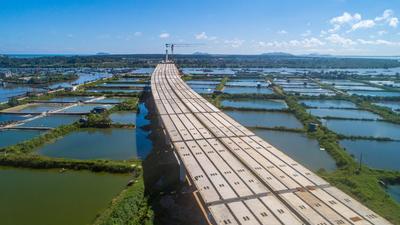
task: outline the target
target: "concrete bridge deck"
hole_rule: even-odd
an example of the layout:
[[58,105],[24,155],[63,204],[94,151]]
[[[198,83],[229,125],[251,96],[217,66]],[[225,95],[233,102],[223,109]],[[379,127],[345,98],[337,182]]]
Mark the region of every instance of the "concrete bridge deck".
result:
[[390,224],[389,222],[315,174],[222,112],[190,88],[180,77],[179,72],[174,64],[167,63],[158,65],[152,75],[151,80],[152,94],[161,123],[168,140],[183,165],[190,180],[195,186],[202,203],[203,208],[207,211],[209,220],[214,224],[316,224],[320,225],[337,224]]

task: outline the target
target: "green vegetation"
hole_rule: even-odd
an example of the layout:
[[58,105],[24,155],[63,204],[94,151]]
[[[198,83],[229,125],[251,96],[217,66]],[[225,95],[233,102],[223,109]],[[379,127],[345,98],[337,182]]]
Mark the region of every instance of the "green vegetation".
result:
[[96,114],[91,113],[86,117],[86,121],[82,123],[82,127],[86,127],[101,128],[107,128],[111,127],[112,123],[111,118],[110,120],[109,115],[108,113],[104,113]]
[[0,166],[9,166],[25,168],[42,169],[62,169],[83,170],[87,170],[95,172],[125,173],[132,172],[139,173],[141,170],[137,167],[138,161],[123,161],[101,160],[75,160],[71,159],[51,158],[46,157],[33,154],[23,154],[5,153],[0,155]]
[[147,199],[145,195],[145,191],[143,177],[139,176],[134,182],[131,187],[130,185],[124,190],[115,198],[112,201],[109,206],[95,221],[92,225],[114,225],[121,224],[128,225],[149,225],[153,224],[153,213]]
[[19,100],[15,97],[11,97],[8,101],[8,103],[7,103],[9,107],[13,107],[16,106],[20,104]]
[[[293,68],[319,68],[323,69],[328,68],[386,68],[399,67],[400,63],[396,60],[392,59],[345,58],[333,57],[306,57],[290,55],[286,55],[178,55],[174,56],[176,61],[181,67],[204,68],[254,68],[259,67],[280,68],[284,67]],[[24,58],[0,57],[0,67],[7,68],[35,68],[39,67],[58,68],[75,68],[79,67],[96,68],[121,68],[128,67],[132,68],[143,67],[153,67],[163,59],[165,55],[159,54],[139,54],[137,55],[102,55],[80,56],[60,56],[29,58]]]
[[130,98],[118,104],[108,111],[111,111],[109,112],[122,111],[133,111],[137,110],[137,107],[139,99],[137,98]]
[[216,87],[215,90],[220,91],[222,91],[226,83],[229,79],[228,77],[224,77],[221,81]]

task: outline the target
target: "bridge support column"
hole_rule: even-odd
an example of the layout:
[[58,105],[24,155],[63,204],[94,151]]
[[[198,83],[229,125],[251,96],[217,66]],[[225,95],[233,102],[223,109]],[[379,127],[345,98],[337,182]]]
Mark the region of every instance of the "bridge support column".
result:
[[182,161],[179,158],[175,152],[173,152],[174,155],[178,164],[179,168],[179,182],[181,183],[185,182],[186,176],[186,170],[184,166]]

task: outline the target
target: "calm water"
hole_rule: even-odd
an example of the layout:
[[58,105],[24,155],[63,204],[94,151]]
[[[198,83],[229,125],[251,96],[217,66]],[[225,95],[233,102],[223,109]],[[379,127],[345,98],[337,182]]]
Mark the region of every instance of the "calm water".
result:
[[255,134],[259,136],[297,161],[308,168],[315,171],[323,167],[325,170],[332,171],[336,169],[335,162],[326,151],[321,151],[318,142],[314,139],[309,139],[306,135],[297,133],[274,131],[263,130],[259,129],[254,129]]
[[369,96],[386,97],[395,97],[400,96],[400,92],[396,92],[378,91],[348,91],[348,93],[352,95]]
[[261,80],[256,80],[244,79],[242,80],[236,80],[228,81],[226,84],[226,86],[233,86],[250,87],[255,87],[259,85],[260,85],[266,88],[267,84],[265,81]]
[[330,129],[337,133],[343,134],[345,135],[364,136],[383,137],[387,137],[400,140],[400,125],[381,121],[372,121],[338,120],[324,120],[323,123],[325,125]]
[[362,152],[362,162],[370,167],[375,168],[381,169],[400,170],[400,165],[399,161],[400,157],[400,142],[381,142],[369,140],[343,140],[339,142],[349,153],[354,155],[358,162]]
[[77,80],[65,82],[57,83],[53,84],[49,86],[50,88],[67,87],[72,87],[73,85],[82,84],[93,81],[98,80],[104,78],[108,78],[112,77],[112,74],[106,73],[99,73],[95,72],[97,73],[78,73],[79,78]]
[[328,108],[332,107],[335,108],[357,108],[355,104],[351,102],[342,100],[302,100],[298,102],[305,104],[308,107]]
[[55,128],[62,125],[66,125],[71,124],[77,121],[81,118],[80,116],[72,115],[48,115],[50,116],[40,117],[40,118],[29,121],[21,125],[18,126],[23,127],[48,127]]
[[384,102],[379,102],[373,103],[376,105],[386,107],[391,109],[396,112],[400,113],[400,102],[391,102],[388,101]]
[[190,84],[190,87],[193,89],[215,89],[216,85],[199,84]]
[[[1,86],[0,84],[0,102],[5,102],[9,100],[9,98],[16,96],[23,95],[27,93],[28,92],[32,92],[33,90],[33,88],[25,86],[21,86],[11,85]],[[36,91],[40,91],[39,92],[43,91],[43,89],[36,89]]]
[[53,111],[61,108],[67,106],[67,105],[60,104],[46,103],[39,103],[35,104],[30,104],[20,110],[18,110],[18,112],[25,113],[40,113],[44,112]]
[[318,96],[323,95],[328,96],[332,96],[337,95],[333,92],[329,91],[325,92],[292,92],[292,94],[304,96]]
[[274,127],[281,126],[289,128],[303,128],[303,126],[295,117],[295,116],[289,113],[271,112],[244,111],[238,111],[224,110],[225,114],[226,113],[240,123],[245,126],[256,127],[256,126],[263,127]]
[[5,225],[84,225],[89,224],[93,221],[97,214],[106,209],[109,203],[124,187],[130,178],[128,175],[114,175],[98,173],[80,172],[66,172],[61,174],[55,171],[34,170],[0,168],[0,179],[2,183],[0,187],[0,213],[1,223]]
[[118,129],[115,128],[111,129],[84,129],[68,134],[62,138],[55,141],[55,142],[47,144],[38,149],[39,154],[51,157],[61,158],[84,159],[104,159],[123,160],[132,158],[137,156],[135,129]]
[[79,113],[89,113],[93,108],[97,107],[101,107],[106,108],[108,109],[112,107],[112,105],[102,104],[80,104],[66,109],[64,110],[62,110],[62,112]]
[[373,91],[383,91],[383,89],[375,87],[367,86],[358,86],[352,85],[348,86],[340,85],[336,85],[335,88],[342,90],[356,90]]
[[137,148],[137,157],[141,159],[145,159],[146,157],[151,151],[153,147],[153,144],[149,137],[151,133],[151,131],[149,131],[144,127],[150,125],[150,120],[147,119],[148,113],[149,113],[147,108],[145,104],[143,103],[139,103],[138,108],[138,113],[136,116],[136,130]]
[[66,97],[59,97],[53,98],[47,101],[54,102],[72,102],[85,101],[93,98],[94,97],[78,96],[73,96],[69,97],[70,96]]
[[233,94],[247,94],[245,93],[254,94],[273,94],[273,93],[272,89],[267,88],[263,87],[264,88],[245,87],[225,87],[223,91],[224,93]]
[[221,82],[219,81],[203,80],[190,80],[186,82],[187,84],[192,85],[217,85]]
[[347,118],[366,119],[378,119],[382,118],[378,115],[368,111],[362,110],[357,110],[337,109],[316,109],[312,108],[314,109],[308,109],[307,111],[313,115],[319,117],[328,117],[326,116],[335,117]]
[[135,124],[136,122],[136,112],[115,112],[110,115],[110,119],[111,119],[113,123],[128,124]]
[[24,120],[30,117],[30,116],[15,115],[11,114],[0,114],[0,123],[4,122],[17,121]]
[[287,107],[285,101],[281,100],[275,100],[271,99],[269,100],[225,100],[221,101],[222,106],[240,108],[265,109],[286,109]]
[[99,103],[111,104],[116,103],[120,103],[129,99],[130,98],[120,97],[109,97],[111,98],[106,98],[94,101],[94,102]]
[[0,148],[8,147],[9,146],[25,141],[38,136],[43,133],[44,133],[44,131],[34,130],[13,130],[9,129],[5,130],[4,129],[0,130]]
[[391,196],[399,203],[400,203],[400,185],[388,185],[387,189],[386,190],[390,195]]
[[200,94],[210,94],[214,92],[214,89],[212,88],[213,89],[209,88],[195,88],[191,87],[194,91]]

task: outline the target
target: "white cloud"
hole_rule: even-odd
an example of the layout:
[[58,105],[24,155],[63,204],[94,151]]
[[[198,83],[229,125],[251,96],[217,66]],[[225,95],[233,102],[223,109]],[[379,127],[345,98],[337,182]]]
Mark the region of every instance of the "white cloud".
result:
[[208,37],[205,32],[201,32],[201,33],[195,35],[195,38],[198,40],[203,40],[208,39]]
[[378,17],[375,18],[375,21],[386,21],[392,17],[394,13],[393,14],[393,10],[389,9],[387,9],[383,12],[382,16]]
[[332,18],[330,21],[331,24],[337,24],[339,25],[354,22],[361,20],[361,15],[358,13],[356,13],[352,15],[350,13],[346,12],[344,12],[343,15],[336,17]]
[[399,22],[399,19],[396,17],[394,17],[390,19],[389,22],[389,26],[394,27],[392,28],[396,28]]
[[139,31],[138,31],[134,33],[134,36],[139,37],[137,36],[142,36],[143,33]]
[[375,20],[377,22],[381,22],[386,23],[390,26],[394,28],[396,28],[399,22],[399,19],[396,17],[394,17],[394,11],[390,9],[386,9],[380,17],[376,17]]
[[195,39],[200,40],[206,40],[213,41],[217,39],[217,37],[213,36],[209,36],[204,32],[202,32],[198,34],[193,35],[195,36]]
[[378,30],[378,35],[382,36],[383,35],[387,33],[387,31],[385,30],[380,30],[379,32]]
[[283,35],[289,33],[285,30],[281,30],[276,33],[281,34]]
[[234,38],[236,39],[230,40],[226,40],[223,42],[233,48],[237,48],[241,46],[245,41],[240,39]]
[[260,47],[270,47],[278,49],[287,49],[295,47],[300,48],[306,49],[313,48],[325,45],[325,43],[317,38],[313,37],[311,38],[307,38],[300,40],[280,41],[265,42],[261,41],[257,43],[259,48]]
[[158,36],[162,39],[165,39],[170,37],[170,34],[168,33],[162,33]]
[[331,34],[331,35],[325,38],[327,40],[333,44],[338,44],[344,46],[354,45],[357,43],[352,40],[348,38],[343,37],[337,34]]
[[400,46],[400,42],[394,42],[381,39],[375,40],[371,40],[357,39],[358,43],[366,45],[379,45],[396,46]]
[[351,28],[351,31],[354,31],[360,29],[366,29],[374,27],[377,24],[372,20],[362,20],[357,23],[353,24]]

